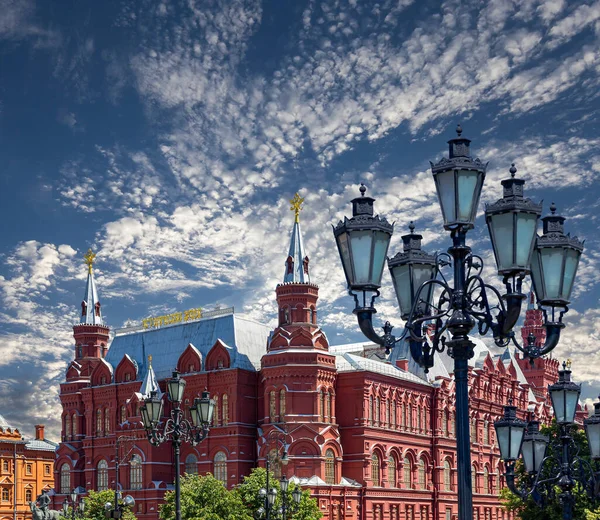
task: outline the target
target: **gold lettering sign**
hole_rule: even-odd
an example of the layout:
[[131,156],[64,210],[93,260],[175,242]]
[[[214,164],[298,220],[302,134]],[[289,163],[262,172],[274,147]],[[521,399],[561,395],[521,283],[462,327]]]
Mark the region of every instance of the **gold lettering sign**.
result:
[[202,318],[202,308],[196,308],[194,309],[190,309],[183,312],[176,312],[171,314],[153,317],[142,320],[142,325],[144,329],[153,328],[158,328],[162,326],[175,324],[194,320]]

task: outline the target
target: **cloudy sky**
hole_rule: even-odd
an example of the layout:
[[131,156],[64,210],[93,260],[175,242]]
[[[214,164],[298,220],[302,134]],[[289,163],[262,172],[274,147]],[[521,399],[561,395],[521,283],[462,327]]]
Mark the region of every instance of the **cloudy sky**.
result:
[[[87,274],[81,257],[89,246],[98,251],[96,274],[105,318],[113,329],[153,315],[195,307],[230,306],[268,324],[275,318],[274,286],[282,279],[292,220],[288,201],[297,190],[306,199],[301,221],[314,281],[320,285],[320,321],[333,344],[360,340],[329,226],[346,214],[362,180],[377,199],[376,210],[397,224],[390,252],[395,252],[409,221],[414,219],[428,250],[448,247],[427,161],[441,158],[460,121],[476,155],[490,163],[483,199],[488,202],[501,196],[499,181],[514,161],[531,197],[544,200],[544,213],[554,200],[572,232],[587,241],[564,336],[554,355],[573,359],[574,378],[584,382],[584,397],[591,398],[600,388],[598,333],[600,326],[598,228],[600,157],[599,113],[600,53],[600,0],[532,0],[440,1],[410,0],[305,0],[69,1],[0,0],[0,209],[4,223],[0,239],[0,413],[30,435],[36,422],[46,422],[52,436],[58,436],[58,387],[72,353],[72,325],[76,323]],[[386,272],[379,315],[401,326]],[[489,242],[480,216],[471,244],[489,261]],[[493,264],[485,272],[494,279]]]

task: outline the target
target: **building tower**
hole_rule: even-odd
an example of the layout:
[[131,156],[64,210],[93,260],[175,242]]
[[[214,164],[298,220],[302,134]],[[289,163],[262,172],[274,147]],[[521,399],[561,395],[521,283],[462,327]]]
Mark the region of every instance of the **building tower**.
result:
[[[554,384],[558,379],[559,361],[550,357],[546,358],[536,358],[533,363],[520,352],[517,357],[517,361],[522,371],[530,385],[533,392],[537,399],[542,400],[549,399],[547,392],[548,385]],[[546,337],[546,331],[543,325],[544,320],[543,311],[537,307],[533,290],[529,295],[527,308],[524,323],[521,329],[522,341],[526,344],[531,333],[535,338],[535,345],[540,347],[544,344]]]
[[342,454],[335,414],[335,391],[336,373],[335,356],[328,352],[329,345],[326,336],[317,323],[318,286],[310,281],[309,259],[304,250],[299,219],[303,200],[297,193],[290,203],[295,217],[283,280],[276,288],[278,311],[278,326],[273,332],[267,346],[267,352],[262,359],[259,411],[259,425],[258,454],[259,462],[263,465],[267,456],[274,457],[278,449],[281,456],[284,446],[290,461],[288,467],[271,466],[277,474],[281,471],[289,477],[293,475],[302,478],[316,476],[329,483],[339,483],[341,476],[341,466]]

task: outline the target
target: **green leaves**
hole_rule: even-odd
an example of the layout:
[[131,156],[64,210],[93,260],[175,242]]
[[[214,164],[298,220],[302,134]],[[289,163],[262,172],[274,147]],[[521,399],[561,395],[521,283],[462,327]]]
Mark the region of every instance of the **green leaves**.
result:
[[[108,502],[114,506],[115,498],[114,491],[110,490],[100,491],[101,492],[91,491],[85,499],[85,507],[83,519],[86,520],[106,520],[105,513],[105,504]],[[128,508],[124,508],[122,520],[136,520],[135,514]],[[70,519],[70,509],[67,518]]]

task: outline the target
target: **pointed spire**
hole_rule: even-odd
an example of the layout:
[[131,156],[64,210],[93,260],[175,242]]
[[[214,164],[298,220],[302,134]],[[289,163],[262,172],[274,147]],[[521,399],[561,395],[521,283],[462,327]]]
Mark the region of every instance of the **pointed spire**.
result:
[[93,265],[96,255],[90,248],[84,257],[84,261],[88,267],[88,274],[85,293],[83,301],[81,303],[81,324],[100,325],[104,325],[102,317],[101,309],[93,274]]
[[535,297],[533,290],[531,290],[529,295],[528,304],[527,310],[536,310],[537,308]]
[[158,398],[162,396],[154,371],[151,364],[152,360],[152,356],[150,354],[148,357],[148,369],[145,376],[140,389],[140,394],[141,392],[143,398],[150,397],[152,391],[156,392]]
[[293,199],[290,200],[290,210],[294,211],[295,217],[294,226],[293,226],[288,257],[286,261],[286,268],[284,276],[284,283],[310,283],[309,268],[309,258],[305,256],[300,227],[299,214],[302,209],[303,198],[296,193]]

